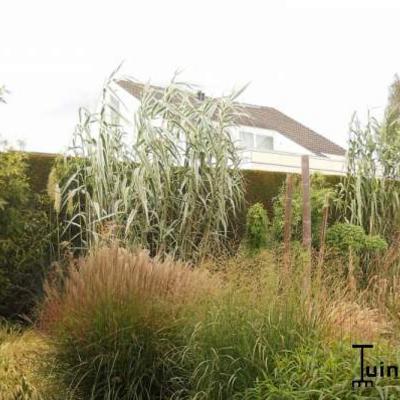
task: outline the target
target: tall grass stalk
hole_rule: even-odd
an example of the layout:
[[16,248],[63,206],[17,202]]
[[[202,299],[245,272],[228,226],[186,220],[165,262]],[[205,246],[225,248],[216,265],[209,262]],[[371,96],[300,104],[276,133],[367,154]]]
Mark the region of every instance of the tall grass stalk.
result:
[[352,120],[347,161],[347,174],[340,186],[339,200],[336,204],[343,219],[352,224],[362,226],[367,233],[372,235],[380,234],[390,241],[398,229],[400,214],[399,184],[400,172],[398,162],[398,149],[399,143],[392,140],[393,136],[398,138],[399,122],[388,115],[381,124],[370,116],[367,123],[364,127],[356,117]]
[[63,237],[74,243],[76,247],[86,249],[94,247],[110,239],[117,239],[125,245],[139,245],[150,250],[152,254],[167,253],[182,259],[194,259],[229,248],[230,240],[236,237],[236,219],[243,204],[243,179],[239,168],[240,161],[237,150],[230,136],[230,130],[235,124],[238,113],[233,102],[238,93],[222,98],[207,98],[202,101],[197,99],[190,87],[173,82],[164,90],[145,87],[143,93],[140,106],[134,117],[134,129],[133,146],[121,126],[111,123],[110,113],[117,112],[109,104],[109,96],[118,96],[112,88],[116,79],[113,74],[104,87],[103,98],[99,112],[94,114],[81,109],[79,123],[76,129],[72,154],[75,160],[75,168],[70,169],[61,186],[62,208],[70,210],[64,224]]

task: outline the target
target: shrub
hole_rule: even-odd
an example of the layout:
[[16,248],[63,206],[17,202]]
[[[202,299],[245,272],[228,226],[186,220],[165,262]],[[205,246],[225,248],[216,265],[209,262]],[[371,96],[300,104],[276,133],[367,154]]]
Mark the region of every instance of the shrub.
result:
[[388,246],[387,242],[379,235],[367,235],[365,238],[364,249],[366,252],[375,253],[382,252],[386,250],[387,250]]
[[268,217],[266,211],[261,203],[256,203],[250,207],[247,213],[246,224],[246,243],[248,247],[251,251],[257,251],[266,246],[267,242],[268,228]]
[[328,245],[345,255],[347,254],[350,248],[357,253],[365,252],[367,254],[373,254],[387,250],[388,246],[387,242],[379,235],[366,235],[362,227],[346,223],[338,223],[327,229],[326,241]]
[[7,317],[16,317],[21,314],[31,314],[38,297],[41,293],[43,279],[50,263],[49,240],[49,225],[46,210],[47,204],[44,198],[32,193],[26,173],[27,168],[25,154],[5,149],[7,150],[0,152],[0,315]]
[[330,227],[329,227],[327,231],[326,238],[327,245],[340,252],[343,254],[348,254],[350,248],[357,253],[364,249],[365,245],[365,234],[362,227],[350,224],[344,223],[338,223]]

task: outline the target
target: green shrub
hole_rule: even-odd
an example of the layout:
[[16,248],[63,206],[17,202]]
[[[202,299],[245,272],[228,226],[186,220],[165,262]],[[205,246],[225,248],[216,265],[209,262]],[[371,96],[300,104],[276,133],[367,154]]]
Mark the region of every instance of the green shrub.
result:
[[379,235],[366,235],[362,227],[346,223],[338,223],[327,229],[326,239],[327,245],[345,255],[347,255],[349,250],[350,249],[359,254],[363,253],[364,255],[373,254],[387,250],[388,246],[387,242]]
[[344,223],[338,223],[328,228],[326,236],[326,241],[327,245],[336,250],[344,254],[348,254],[349,248],[358,253],[365,248],[365,234],[362,227],[350,224]]
[[248,247],[251,251],[257,251],[266,246],[268,238],[268,217],[266,211],[261,203],[256,203],[249,208],[247,213],[246,222],[246,243]]
[[365,240],[364,246],[364,250],[371,253],[375,253],[382,252],[386,250],[387,250],[388,246],[387,242],[379,235],[366,235]]
[[44,198],[32,193],[26,173],[27,167],[25,155],[19,152],[7,150],[0,153],[0,316],[7,317],[16,317],[21,314],[31,314],[33,308],[41,291],[44,276],[50,264],[49,241],[49,225],[46,210],[48,206]]
[[244,170],[243,174],[245,182],[245,197],[247,204],[261,203],[267,211],[270,216],[272,215],[273,207],[273,199],[278,196],[281,188],[285,181],[286,175],[285,173],[277,172],[253,170]]

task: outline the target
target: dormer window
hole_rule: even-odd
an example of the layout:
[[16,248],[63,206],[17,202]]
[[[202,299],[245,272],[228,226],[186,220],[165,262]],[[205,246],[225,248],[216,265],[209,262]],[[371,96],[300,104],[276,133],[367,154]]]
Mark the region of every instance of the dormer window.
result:
[[268,151],[273,150],[274,146],[273,145],[273,137],[271,136],[244,131],[240,131],[240,138],[242,145],[245,149],[253,150]]

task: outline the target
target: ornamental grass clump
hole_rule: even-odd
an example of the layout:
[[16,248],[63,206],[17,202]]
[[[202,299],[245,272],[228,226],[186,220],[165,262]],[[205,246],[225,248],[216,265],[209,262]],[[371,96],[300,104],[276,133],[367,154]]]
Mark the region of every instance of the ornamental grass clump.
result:
[[55,374],[52,366],[54,353],[52,347],[46,339],[32,329],[23,330],[20,326],[8,324],[0,320],[0,400],[73,400],[70,396],[59,375]]
[[136,399],[169,398],[185,382],[175,381],[176,377],[182,377],[180,359],[183,355],[179,351],[185,343],[184,336],[185,324],[194,306],[201,309],[201,302],[210,299],[216,286],[205,271],[192,269],[184,264],[179,264],[168,259],[163,261],[151,259],[146,251],[129,251],[115,247],[99,248],[95,253],[72,264],[65,280],[54,280],[47,287],[47,297],[41,311],[40,327],[52,337],[57,351],[57,364],[61,365],[67,385],[85,398],[102,399]]
[[[308,345],[319,338],[320,331],[313,309],[303,302],[297,284],[281,289],[272,267],[267,271],[253,269],[253,280],[241,269],[211,274],[200,268],[194,268],[166,259],[153,259],[144,251],[131,251],[115,246],[100,248],[78,261],[73,261],[66,276],[62,279],[53,278],[47,285],[47,297],[41,311],[40,326],[49,336],[56,350],[57,364],[61,366],[65,381],[74,393],[84,398],[101,399],[219,399],[242,398],[248,390],[277,367],[275,360],[284,353]],[[259,284],[271,276],[269,285]]]

